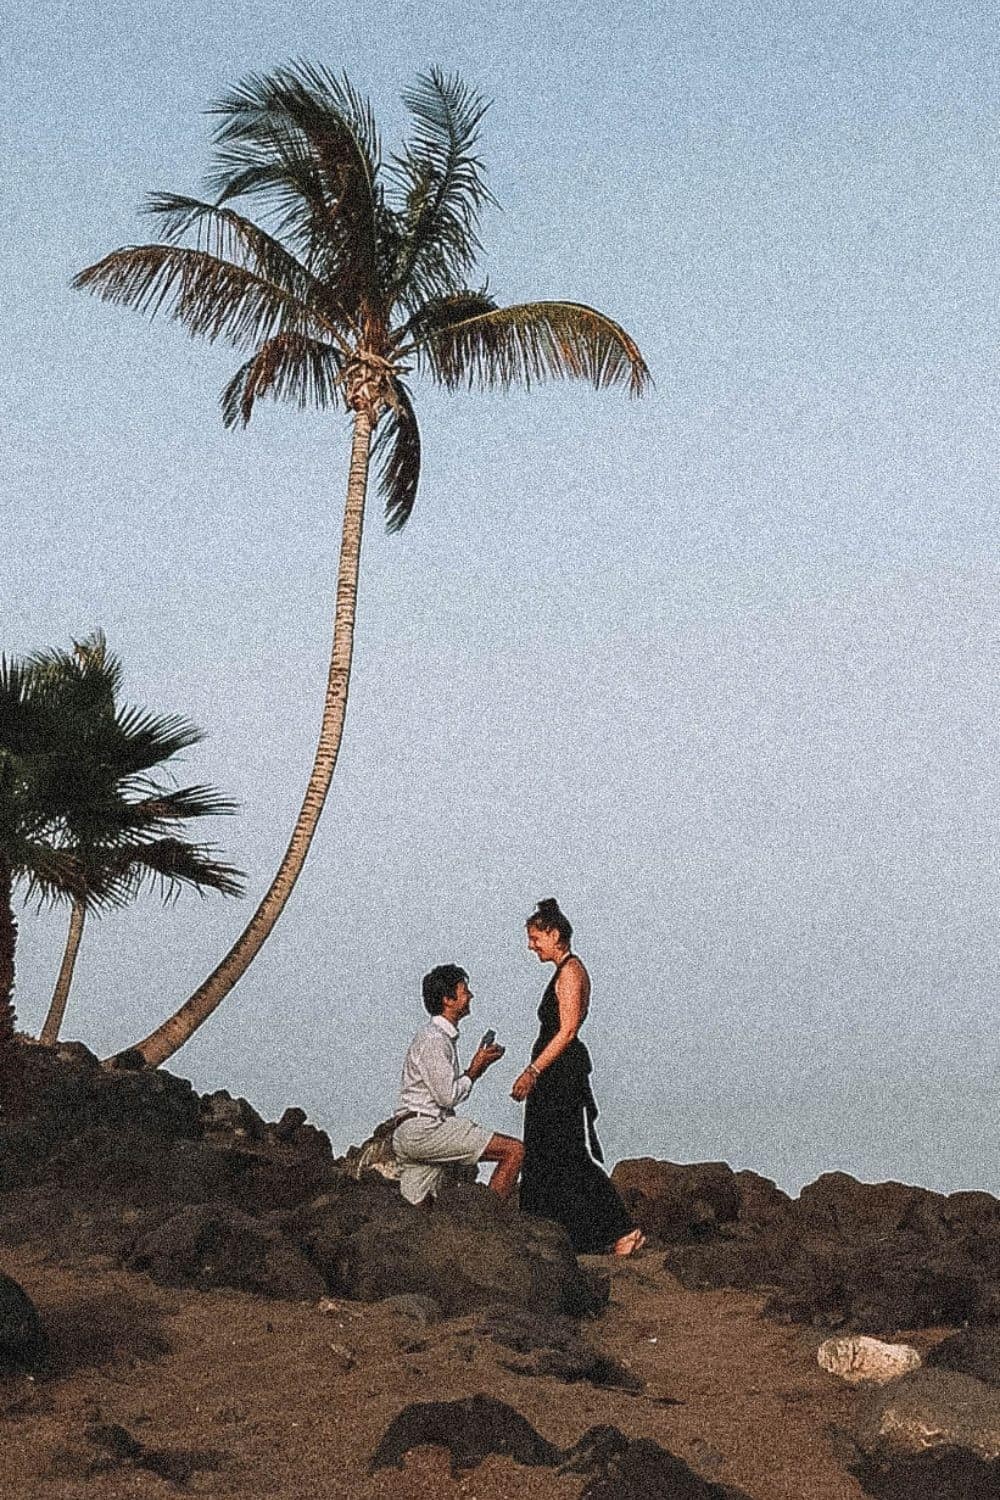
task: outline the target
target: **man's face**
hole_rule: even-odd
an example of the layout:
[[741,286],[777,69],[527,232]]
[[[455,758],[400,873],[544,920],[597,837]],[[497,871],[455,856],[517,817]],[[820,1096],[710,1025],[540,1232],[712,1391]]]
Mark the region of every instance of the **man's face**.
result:
[[470,1011],[473,995],[465,981],[459,981],[454,996],[446,997],[443,1013],[455,1024],[464,1018]]

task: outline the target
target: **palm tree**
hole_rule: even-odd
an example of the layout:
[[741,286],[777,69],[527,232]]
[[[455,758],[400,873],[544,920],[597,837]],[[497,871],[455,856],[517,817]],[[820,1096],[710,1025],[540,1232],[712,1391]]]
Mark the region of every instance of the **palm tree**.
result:
[[185,886],[237,896],[242,892],[242,873],[219,861],[209,847],[178,836],[190,819],[230,814],[236,807],[209,788],[198,786],[171,789],[149,774],[162,768],[180,751],[201,740],[202,734],[192,723],[176,716],[154,716],[118,706],[123,670],[120,659],[109,652],[104,634],[98,631],[66,652],[56,650],[35,654],[27,667],[59,703],[62,725],[72,733],[73,754],[71,772],[76,813],[68,852],[75,856],[79,891],[73,895],[66,947],[40,1040],[51,1045],[58,1039],[87,913],[132,902],[148,882],[157,883],[163,899],[174,899]]
[[207,200],[158,192],[146,204],[162,231],[158,243],[121,248],[80,273],[73,283],[109,301],[153,315],[163,311],[194,335],[227,341],[248,356],[221,393],[225,425],[248,424],[258,399],[269,397],[322,408],[347,406],[353,428],[337,585],[332,651],[317,751],[298,818],[274,879],[237,943],[179,1011],[137,1046],[149,1064],[161,1063],[186,1041],[241,977],[275,924],[303,866],[330,785],[342,736],[350,677],[359,561],[370,454],[374,451],[389,530],[401,529],[413,510],[420,471],[421,441],[408,379],[413,370],[445,388],[505,389],[566,376],[641,393],[650,377],[638,346],[617,323],[589,306],[560,300],[501,307],[474,279],[481,211],[492,200],[476,150],[486,103],[458,79],[433,69],[403,96],[414,126],[399,152],[384,160],[371,107],[346,80],[317,65],[298,63],[246,79],[210,108],[218,118]]
[[8,1115],[22,1104],[14,1045],[16,1018],[14,999],[18,929],[13,907],[14,887],[26,881],[29,893],[46,900],[68,900],[85,892],[76,857],[54,844],[54,837],[72,819],[72,791],[62,785],[56,762],[65,767],[73,749],[46,687],[19,663],[0,657],[0,1110]]

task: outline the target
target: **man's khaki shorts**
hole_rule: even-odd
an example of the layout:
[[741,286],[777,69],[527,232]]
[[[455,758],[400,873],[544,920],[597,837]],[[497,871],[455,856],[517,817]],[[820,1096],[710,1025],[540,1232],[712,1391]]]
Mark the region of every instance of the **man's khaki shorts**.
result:
[[493,1133],[468,1119],[451,1116],[436,1120],[419,1116],[402,1122],[393,1133],[393,1150],[401,1169],[400,1185],[402,1196],[413,1204],[418,1204],[430,1194],[436,1194],[440,1189],[446,1164],[474,1165],[481,1159]]

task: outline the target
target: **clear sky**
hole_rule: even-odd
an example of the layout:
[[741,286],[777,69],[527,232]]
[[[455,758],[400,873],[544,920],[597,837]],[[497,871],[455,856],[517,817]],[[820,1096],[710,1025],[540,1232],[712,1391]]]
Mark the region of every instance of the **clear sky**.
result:
[[[192,716],[209,736],[181,768],[242,802],[216,833],[259,895],[282,853],[312,756],[328,651],[347,450],[346,421],[268,406],[245,434],[224,433],[216,400],[236,358],[69,290],[74,271],[150,231],[134,210],[147,190],[197,191],[209,154],[204,105],[245,73],[303,55],[344,70],[372,99],[390,142],[404,120],[398,95],[417,71],[437,62],[492,97],[482,148],[502,210],[487,217],[483,269],[500,300],[559,296],[600,306],[637,337],[657,382],[641,403],[568,385],[506,398],[420,392],[426,468],[411,525],[388,538],[371,510],[363,555],[354,682],[341,761],[316,844],[284,918],[239,988],[171,1065],[203,1089],[225,1085],[271,1115],[300,1102],[342,1149],[390,1109],[425,969],[455,959],[472,971],[474,1033],[492,1024],[510,1051],[473,1097],[483,1123],[519,1128],[508,1086],[525,1059],[547,973],[524,949],[522,920],[539,896],[559,896],[595,982],[589,1039],[607,1157],[722,1158],[796,1187],[824,1169],[1000,1192],[997,1092],[1000,560],[998,551],[997,16],[988,0],[683,0],[517,4],[509,0],[355,0],[41,6],[13,0],[5,35],[2,420],[5,430],[0,648],[12,653],[69,642],[99,625],[126,662],[131,700]],[[102,1052],[133,1042],[188,995],[234,938],[252,905],[188,897],[164,911],[152,899],[87,931],[65,1031]],[[58,963],[66,915],[24,912],[17,998],[23,1026],[39,1027]]]

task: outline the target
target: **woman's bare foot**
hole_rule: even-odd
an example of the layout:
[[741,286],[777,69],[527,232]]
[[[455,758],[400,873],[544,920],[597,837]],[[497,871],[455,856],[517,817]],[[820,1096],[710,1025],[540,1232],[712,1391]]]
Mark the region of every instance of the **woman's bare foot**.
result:
[[612,1253],[617,1256],[626,1257],[631,1255],[642,1249],[645,1244],[645,1237],[641,1230],[636,1228],[621,1237],[613,1246]]

